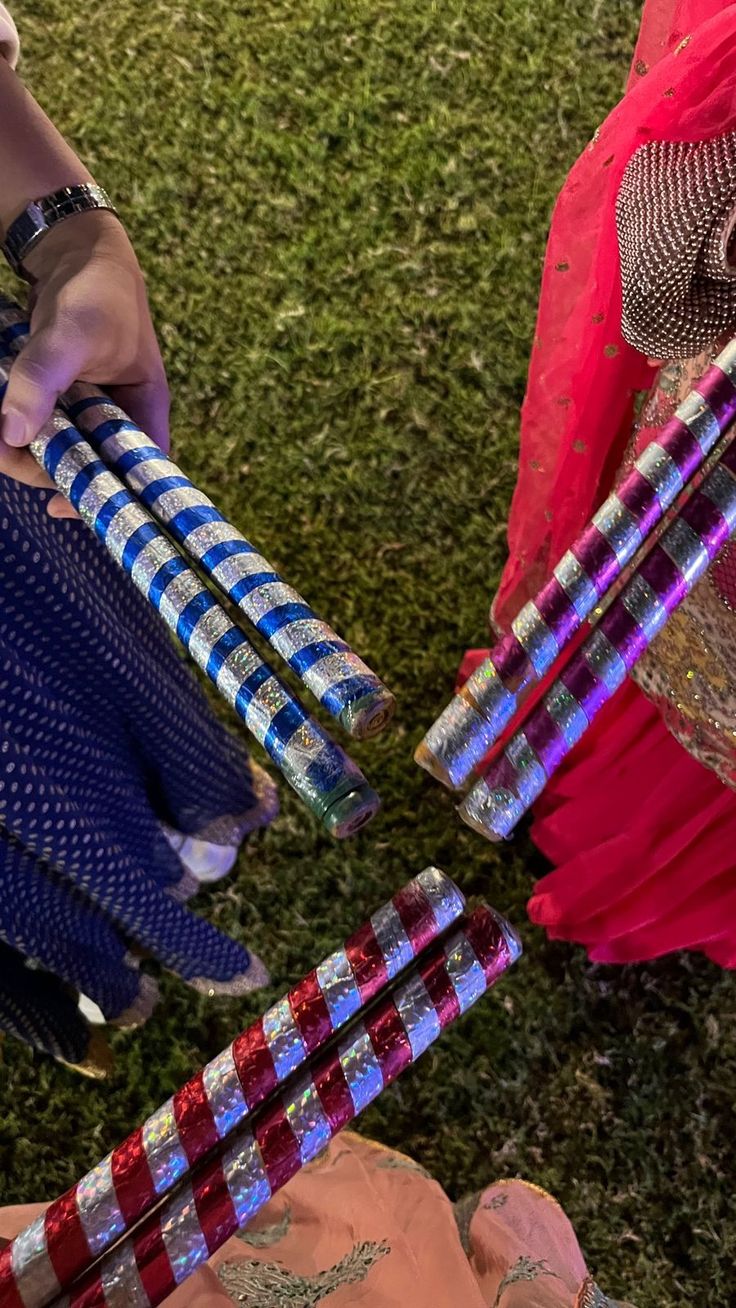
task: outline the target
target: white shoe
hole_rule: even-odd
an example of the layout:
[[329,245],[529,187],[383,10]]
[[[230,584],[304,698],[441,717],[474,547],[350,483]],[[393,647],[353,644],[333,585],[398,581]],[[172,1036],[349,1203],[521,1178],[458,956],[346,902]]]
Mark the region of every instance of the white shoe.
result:
[[90,1024],[98,1026],[106,1025],[106,1020],[101,1010],[95,1003],[85,996],[80,993],[78,1001],[78,1009]]
[[178,855],[185,869],[200,883],[207,883],[219,880],[231,871],[237,859],[238,847],[218,845],[180,833],[164,825],[162,828],[169,843]]

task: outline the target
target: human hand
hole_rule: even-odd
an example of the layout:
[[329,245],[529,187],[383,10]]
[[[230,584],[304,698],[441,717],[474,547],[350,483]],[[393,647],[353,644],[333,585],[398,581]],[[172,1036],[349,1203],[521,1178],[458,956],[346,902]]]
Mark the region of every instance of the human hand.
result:
[[[30,301],[30,335],[20,355],[13,362],[7,389],[0,408],[0,472],[31,486],[52,486],[49,479],[26,448],[50,416],[58,398],[76,380],[98,383],[163,450],[169,449],[169,397],[164,368],[150,316],[144,281],[133,249],[121,223],[108,211],[92,211],[71,217],[47,233],[23,262],[33,280]],[[75,517],[75,512],[62,495],[54,495],[47,507],[53,517]]]

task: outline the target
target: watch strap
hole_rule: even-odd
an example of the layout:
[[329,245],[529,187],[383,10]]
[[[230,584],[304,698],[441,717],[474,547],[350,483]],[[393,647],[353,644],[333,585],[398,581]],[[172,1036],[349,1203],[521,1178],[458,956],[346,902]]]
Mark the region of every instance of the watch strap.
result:
[[75,214],[100,209],[117,212],[103,188],[92,182],[65,187],[30,203],[27,207],[11,224],[7,232],[2,248],[6,258],[15,272],[24,277],[23,262],[29,252],[51,228]]

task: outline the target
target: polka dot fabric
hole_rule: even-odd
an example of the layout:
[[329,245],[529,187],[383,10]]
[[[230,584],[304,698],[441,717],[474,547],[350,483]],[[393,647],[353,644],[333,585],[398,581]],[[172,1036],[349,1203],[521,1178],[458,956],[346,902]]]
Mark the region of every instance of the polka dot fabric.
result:
[[75,1000],[67,988],[49,973],[30,968],[16,952],[0,943],[0,974],[2,981],[0,988],[0,1028],[19,1039],[68,1063],[80,1063],[84,1061],[89,1043],[89,1031]]
[[[83,524],[53,521],[45,512],[46,494],[0,477],[0,722],[0,942],[95,1000],[108,1020],[125,1022],[145,1015],[151,1006],[152,985],[134,959],[146,953],[200,989],[238,990],[263,981],[263,968],[244,948],[189,911],[182,902],[189,888],[182,864],[161,825],[220,844],[234,844],[274,815],[274,792],[258,796],[245,749],[218,722],[163,626]],[[3,992],[4,972],[0,976],[0,1027],[21,1035],[17,997]],[[49,1049],[49,1041],[25,1037]]]

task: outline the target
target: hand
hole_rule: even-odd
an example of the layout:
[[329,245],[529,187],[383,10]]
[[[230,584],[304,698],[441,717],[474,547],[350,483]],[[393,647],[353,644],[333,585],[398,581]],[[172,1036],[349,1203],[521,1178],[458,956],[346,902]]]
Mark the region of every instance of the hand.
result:
[[[51,414],[59,396],[77,379],[98,383],[163,450],[169,449],[169,397],[164,368],[150,317],[144,281],[131,244],[120,222],[109,212],[94,211],[70,217],[45,235],[24,262],[33,280],[30,303],[31,332],[26,345],[12,366],[8,386],[0,410],[0,472],[34,487],[52,485],[26,448]],[[77,516],[62,495],[54,495],[47,508],[53,517]]]

